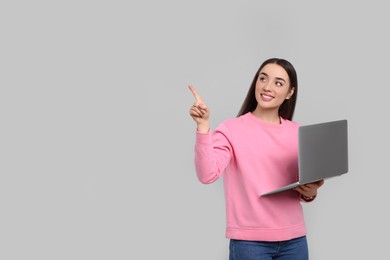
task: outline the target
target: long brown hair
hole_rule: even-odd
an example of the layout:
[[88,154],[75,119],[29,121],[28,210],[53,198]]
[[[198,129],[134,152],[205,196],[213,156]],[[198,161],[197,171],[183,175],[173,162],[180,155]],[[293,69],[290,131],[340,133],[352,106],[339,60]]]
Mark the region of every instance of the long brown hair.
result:
[[237,116],[238,117],[245,114],[249,112],[253,112],[257,106],[257,102],[256,98],[255,93],[256,82],[258,79],[259,74],[265,65],[272,63],[272,64],[276,64],[284,68],[288,75],[290,82],[290,88],[294,88],[294,93],[290,99],[286,99],[282,104],[279,109],[279,115],[283,118],[288,120],[292,120],[295,109],[298,91],[298,83],[297,74],[292,64],[288,61],[284,59],[275,58],[271,58],[263,62],[263,63],[260,67],[256,73],[248,91],[247,95],[241,107]]

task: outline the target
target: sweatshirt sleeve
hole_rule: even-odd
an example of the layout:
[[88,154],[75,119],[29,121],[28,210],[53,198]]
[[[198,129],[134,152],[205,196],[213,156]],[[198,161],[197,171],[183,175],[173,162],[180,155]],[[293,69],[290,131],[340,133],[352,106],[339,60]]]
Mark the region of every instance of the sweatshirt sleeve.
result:
[[228,129],[222,125],[213,132],[203,133],[196,132],[195,155],[195,160],[194,160],[197,176],[200,182],[207,184],[211,183],[217,180],[221,175],[229,163],[232,157],[232,147],[229,141]]

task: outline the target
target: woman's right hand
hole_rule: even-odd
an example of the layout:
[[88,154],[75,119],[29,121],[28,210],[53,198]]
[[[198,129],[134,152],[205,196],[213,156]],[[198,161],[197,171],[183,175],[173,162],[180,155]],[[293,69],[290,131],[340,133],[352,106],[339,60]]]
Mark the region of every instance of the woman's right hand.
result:
[[208,108],[202,100],[201,98],[194,87],[190,85],[189,88],[190,90],[193,94],[195,98],[195,102],[191,107],[189,111],[190,115],[196,123],[197,125],[197,130],[200,132],[205,133],[209,131],[210,127],[209,120],[210,116],[210,112]]

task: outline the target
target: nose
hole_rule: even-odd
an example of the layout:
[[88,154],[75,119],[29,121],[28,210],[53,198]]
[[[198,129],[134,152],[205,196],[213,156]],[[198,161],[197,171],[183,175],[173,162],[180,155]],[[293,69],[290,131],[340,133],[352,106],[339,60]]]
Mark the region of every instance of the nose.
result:
[[271,84],[270,81],[267,81],[263,86],[263,90],[267,92],[270,92],[271,91],[270,84]]

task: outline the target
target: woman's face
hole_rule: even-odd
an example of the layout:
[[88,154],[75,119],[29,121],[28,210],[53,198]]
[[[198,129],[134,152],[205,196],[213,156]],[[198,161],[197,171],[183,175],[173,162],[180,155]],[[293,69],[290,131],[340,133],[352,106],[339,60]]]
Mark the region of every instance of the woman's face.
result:
[[282,103],[287,99],[291,98],[294,92],[294,88],[290,88],[290,81],[287,73],[284,68],[276,64],[271,64],[271,63],[264,66],[260,72],[258,78],[256,82],[256,88],[255,92],[256,98],[258,105],[261,109],[273,109],[278,110]]

